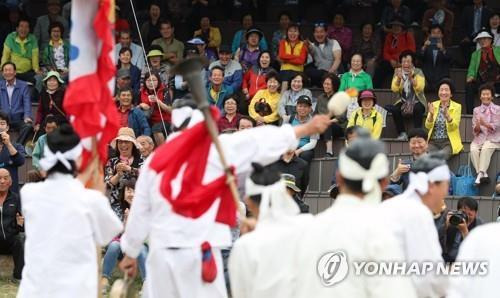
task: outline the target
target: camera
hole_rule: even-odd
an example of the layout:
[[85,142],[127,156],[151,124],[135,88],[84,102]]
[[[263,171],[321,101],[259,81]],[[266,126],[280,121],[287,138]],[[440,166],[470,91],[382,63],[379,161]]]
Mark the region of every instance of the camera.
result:
[[468,219],[468,217],[463,211],[455,210],[449,213],[450,216],[449,221],[450,224],[456,226],[464,222],[467,223]]

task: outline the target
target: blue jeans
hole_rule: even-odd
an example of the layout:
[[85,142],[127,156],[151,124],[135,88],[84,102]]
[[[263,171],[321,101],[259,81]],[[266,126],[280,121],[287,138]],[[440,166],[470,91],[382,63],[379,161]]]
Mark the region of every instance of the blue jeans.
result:
[[[102,276],[110,279],[113,270],[118,260],[122,255],[119,241],[113,240],[108,246],[105,254],[103,260],[103,271]],[[140,253],[137,258],[138,266],[142,281],[144,281],[146,277],[145,261],[147,256],[147,248],[144,244]]]

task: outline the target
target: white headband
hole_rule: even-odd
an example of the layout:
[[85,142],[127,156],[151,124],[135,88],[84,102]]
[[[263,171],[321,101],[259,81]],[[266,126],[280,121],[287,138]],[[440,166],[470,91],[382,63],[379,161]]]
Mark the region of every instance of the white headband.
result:
[[365,194],[365,201],[368,201],[372,203],[376,203],[381,201],[382,192],[378,180],[388,176],[389,172],[389,163],[385,154],[381,153],[377,154],[373,159],[368,170],[364,168],[357,162],[346,155],[345,152],[341,152],[339,159],[339,171],[344,178],[355,181],[362,181],[362,189]]
[[271,185],[265,186],[255,184],[250,178],[247,178],[245,182],[245,195],[250,196],[261,194],[261,200],[259,210],[259,222],[268,219],[279,218],[285,216],[292,216],[300,213],[299,207],[286,191],[286,185],[282,179]]
[[431,182],[431,183],[439,181],[450,181],[450,171],[447,165],[443,165],[438,167],[437,167],[432,170],[428,173],[422,172],[414,173],[410,172],[409,179],[409,183],[408,188],[410,191],[415,190],[422,194],[426,194],[428,191],[428,183]]
[[73,160],[73,161],[77,159],[82,153],[83,148],[80,142],[79,144],[72,149],[63,153],[59,151],[53,153],[50,149],[46,143],[43,152],[43,158],[38,162],[43,170],[46,171],[50,170],[54,166],[56,165],[58,161],[62,163],[68,170],[71,170],[71,165],[69,161]]

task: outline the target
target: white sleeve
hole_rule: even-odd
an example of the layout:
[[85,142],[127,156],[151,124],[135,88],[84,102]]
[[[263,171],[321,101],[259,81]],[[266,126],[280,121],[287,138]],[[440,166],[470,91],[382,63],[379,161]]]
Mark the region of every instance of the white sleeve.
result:
[[246,172],[250,170],[252,162],[256,162],[265,166],[278,160],[282,154],[289,150],[293,150],[297,148],[298,142],[294,129],[291,125],[286,124],[280,127],[269,125],[259,127],[241,131],[230,135],[221,135],[220,139],[227,154],[227,161],[235,167],[237,173]]
[[251,297],[250,289],[252,288],[253,272],[252,267],[250,263],[250,257],[248,253],[245,249],[245,242],[241,242],[240,240],[237,240],[232,248],[228,263],[228,270],[231,288],[232,297],[243,298],[247,298]]
[[305,151],[314,150],[317,144],[318,139],[313,139],[311,136],[310,142],[306,144],[300,148],[301,150]]
[[122,231],[123,227],[122,223],[111,207],[108,199],[101,193],[97,191],[87,189],[89,199],[85,201],[89,203],[89,216],[96,243],[101,246],[107,245],[110,241]]
[[122,235],[120,243],[122,251],[129,257],[136,258],[139,254],[143,244],[149,234],[150,228],[150,223],[152,210],[151,205],[151,197],[150,193],[151,189],[151,183],[155,178],[155,173],[149,169],[149,164],[154,153],[146,160],[142,168],[136,184],[134,198],[129,213],[124,234]]
[[341,47],[337,40],[333,39],[332,38],[333,43],[332,52],[341,51]]

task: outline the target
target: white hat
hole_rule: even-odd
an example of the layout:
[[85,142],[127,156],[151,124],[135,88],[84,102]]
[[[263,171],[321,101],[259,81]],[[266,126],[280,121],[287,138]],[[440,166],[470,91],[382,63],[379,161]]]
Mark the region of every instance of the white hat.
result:
[[493,39],[493,37],[490,32],[486,30],[483,30],[479,32],[476,36],[473,41],[476,42],[479,40],[477,39],[484,38],[488,38]]

